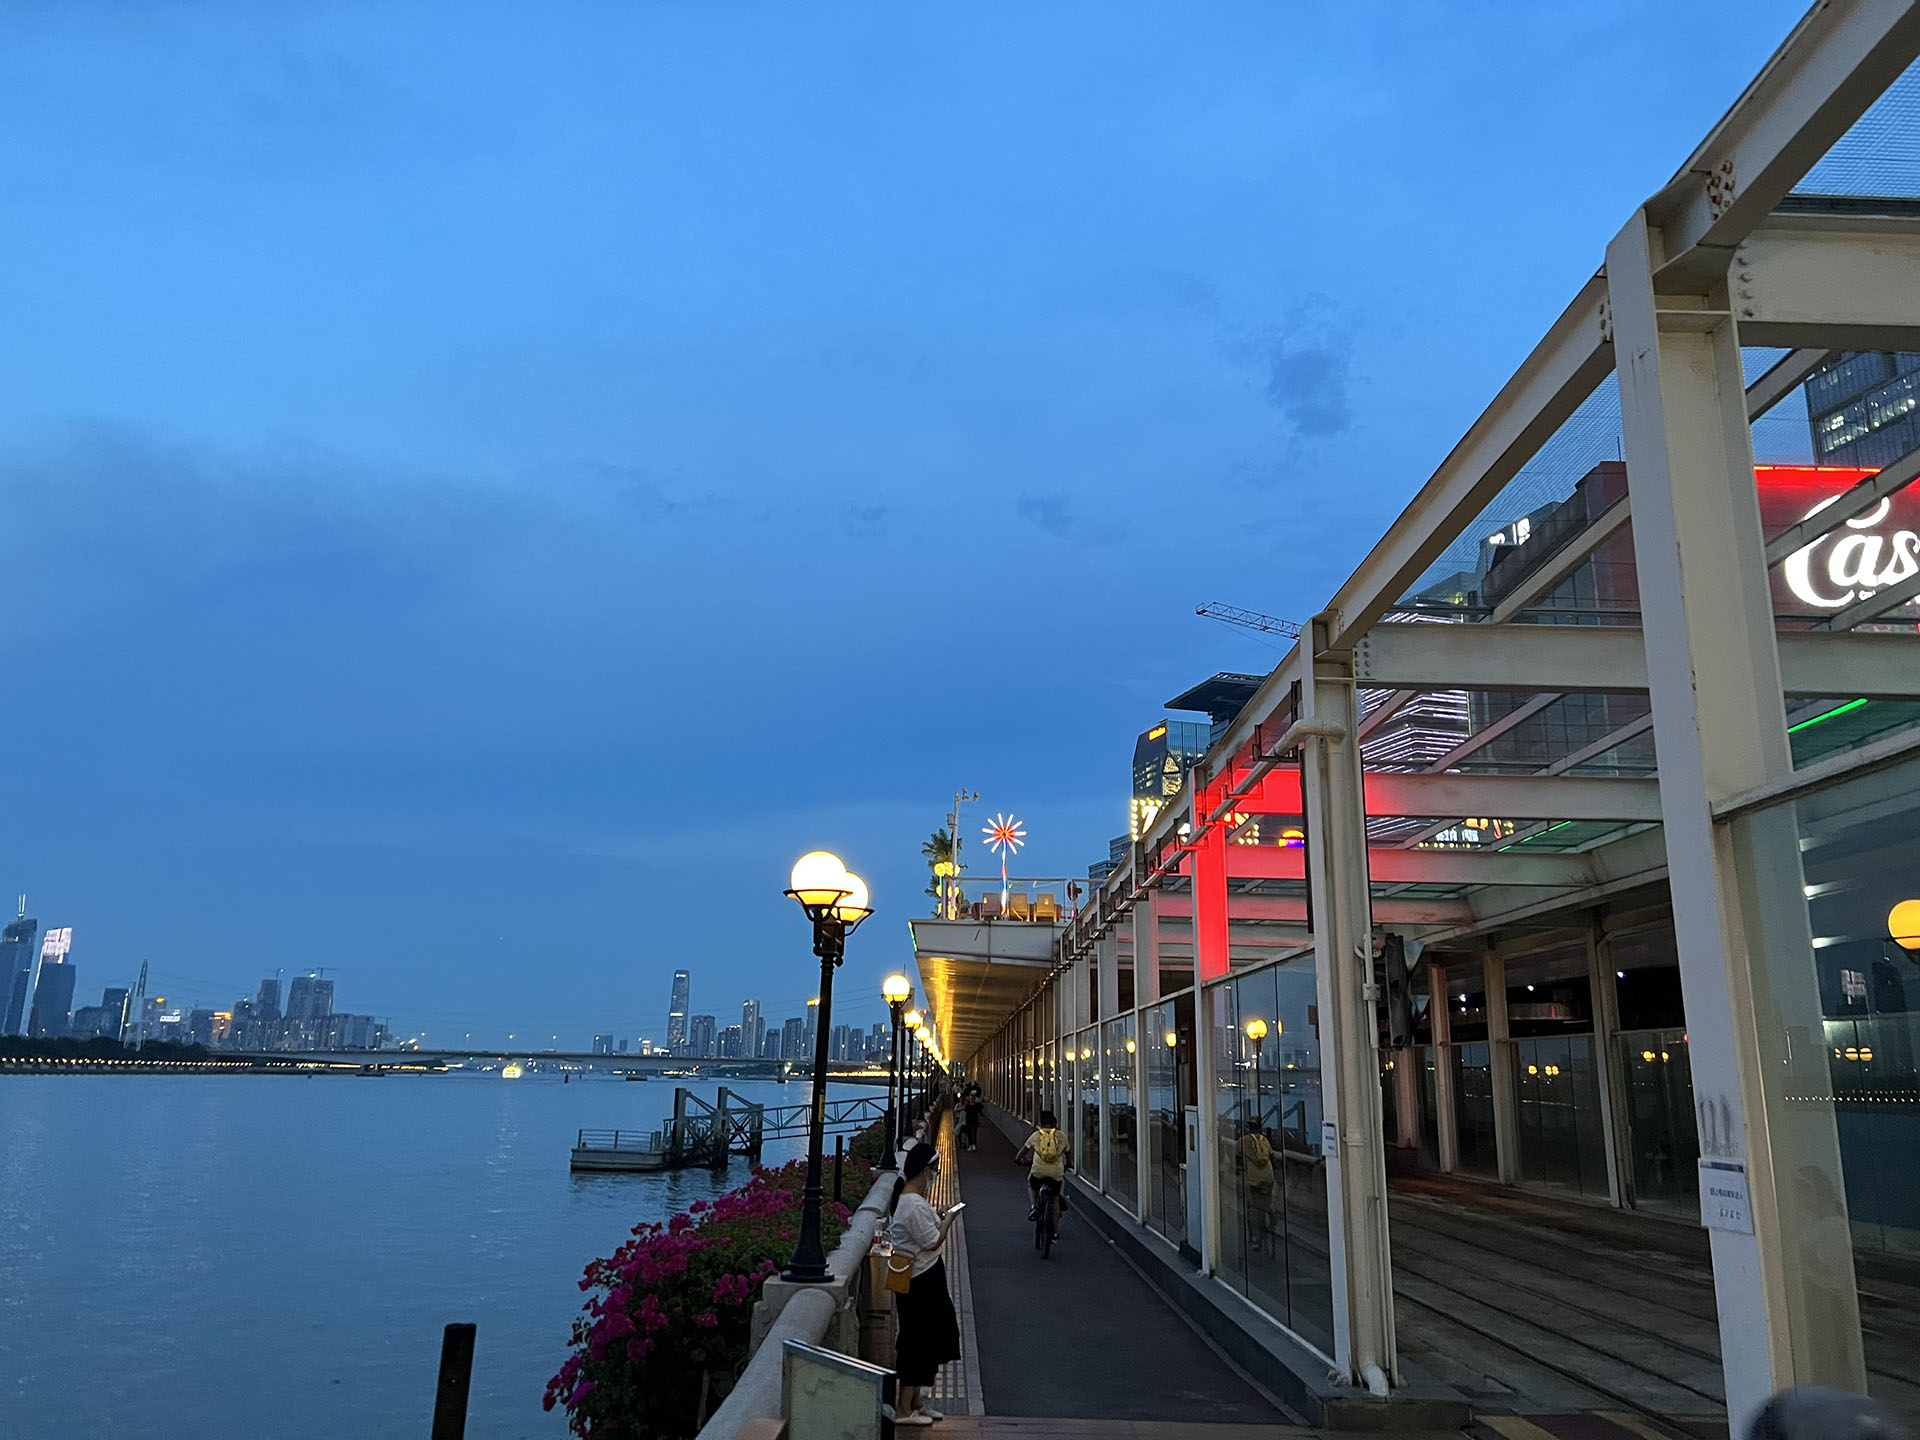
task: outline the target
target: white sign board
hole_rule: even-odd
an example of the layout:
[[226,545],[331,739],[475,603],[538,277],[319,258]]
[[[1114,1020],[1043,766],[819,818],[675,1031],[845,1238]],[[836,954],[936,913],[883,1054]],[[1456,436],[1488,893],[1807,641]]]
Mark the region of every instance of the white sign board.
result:
[[1702,1223],[1704,1227],[1750,1235],[1754,1233],[1749,1196],[1747,1171],[1743,1163],[1702,1157],[1699,1161],[1699,1188]]
[[41,953],[42,959],[62,959],[71,952],[72,927],[50,928],[44,935]]

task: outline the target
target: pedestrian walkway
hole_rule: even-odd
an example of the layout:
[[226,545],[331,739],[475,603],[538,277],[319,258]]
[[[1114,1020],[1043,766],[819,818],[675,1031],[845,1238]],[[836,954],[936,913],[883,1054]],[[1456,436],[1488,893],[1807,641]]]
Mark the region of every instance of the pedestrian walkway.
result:
[[[1034,1247],[1025,1170],[1014,1162],[1015,1147],[991,1124],[981,1125],[978,1151],[958,1157],[968,1205],[963,1220],[980,1382],[975,1413],[989,1417],[952,1430],[952,1435],[1032,1440],[1095,1435],[1176,1440],[1290,1433],[1273,1428],[1294,1422],[1225,1360],[1087,1222],[1069,1212],[1050,1260],[1041,1261]],[[1041,1425],[1040,1420],[1071,1421],[1082,1428]],[[1199,1422],[1235,1422],[1212,1432]]]

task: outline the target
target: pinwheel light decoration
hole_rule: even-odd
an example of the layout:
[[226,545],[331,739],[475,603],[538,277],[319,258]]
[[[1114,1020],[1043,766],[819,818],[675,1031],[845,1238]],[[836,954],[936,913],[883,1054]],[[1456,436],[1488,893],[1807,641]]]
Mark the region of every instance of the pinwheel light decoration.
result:
[[996,814],[983,831],[989,848],[998,853],[1002,863],[1002,890],[1001,903],[1004,911],[1008,895],[1008,858],[1025,843],[1026,833],[1023,825],[1011,814]]

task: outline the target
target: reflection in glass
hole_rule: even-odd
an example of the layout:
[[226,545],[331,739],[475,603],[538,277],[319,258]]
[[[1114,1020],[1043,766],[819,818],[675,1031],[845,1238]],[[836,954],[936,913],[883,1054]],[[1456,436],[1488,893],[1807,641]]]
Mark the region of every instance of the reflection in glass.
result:
[[1324,1350],[1332,1347],[1332,1313],[1324,1161],[1320,1153],[1322,1104],[1315,972],[1311,962],[1298,961],[1243,975],[1208,992],[1218,1061],[1213,1083],[1220,1149],[1216,1158],[1221,1210],[1221,1277],[1278,1320]]
[[1184,1102],[1180,1087],[1179,1052],[1181,1041],[1177,1027],[1175,1006],[1170,1002],[1149,1009],[1147,1033],[1144,1039],[1150,1187],[1147,1201],[1149,1225],[1177,1245],[1186,1241],[1185,1185]]
[[1130,1209],[1138,1211],[1137,1122],[1133,1101],[1133,1066],[1136,1048],[1134,1016],[1128,1015],[1105,1026],[1105,1054],[1108,1077],[1105,1096],[1106,1112],[1105,1124],[1110,1146],[1106,1179],[1106,1192]]

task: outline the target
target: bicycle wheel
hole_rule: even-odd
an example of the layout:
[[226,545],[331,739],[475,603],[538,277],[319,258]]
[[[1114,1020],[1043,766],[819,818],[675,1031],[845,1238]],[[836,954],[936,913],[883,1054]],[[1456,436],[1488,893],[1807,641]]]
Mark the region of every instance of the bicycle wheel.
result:
[[1050,1258],[1053,1235],[1053,1200],[1051,1195],[1044,1192],[1036,1224],[1036,1245],[1043,1260]]

